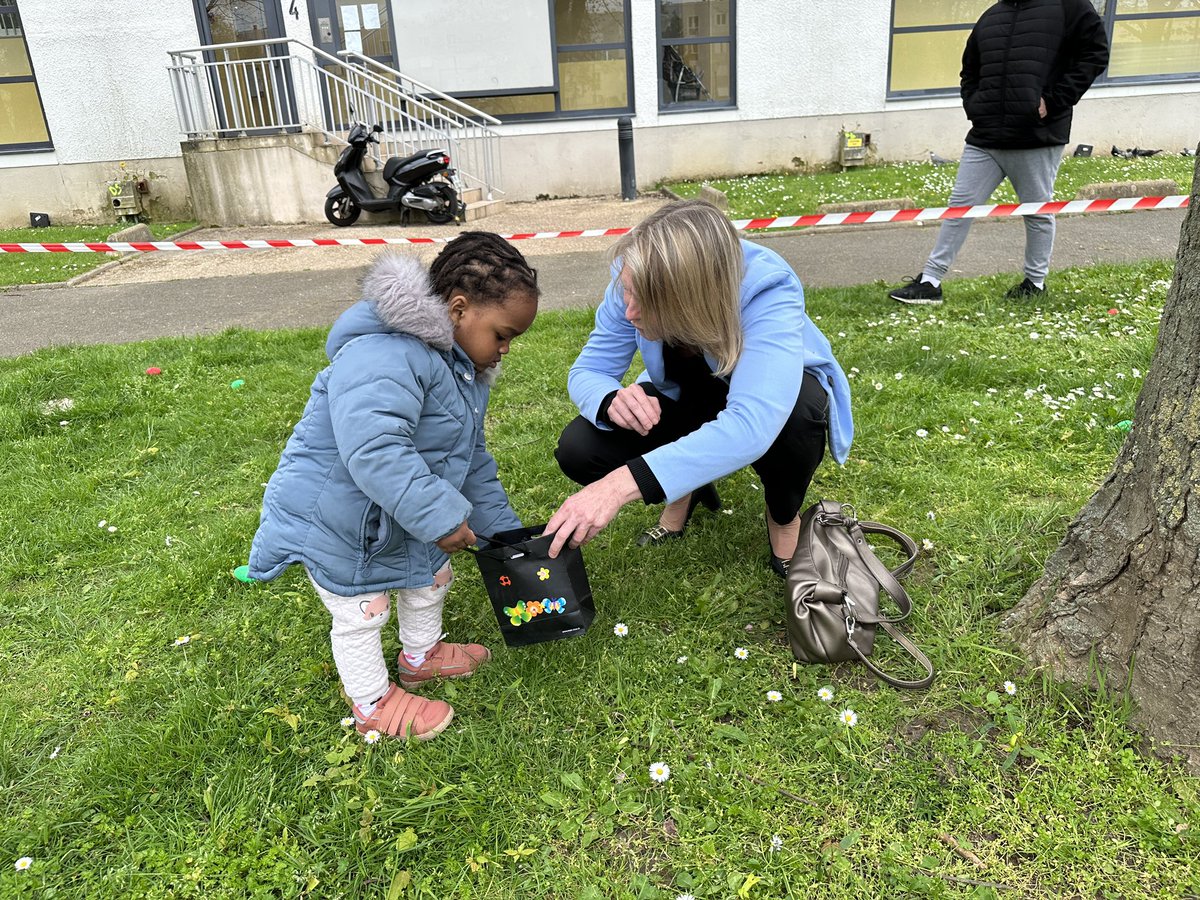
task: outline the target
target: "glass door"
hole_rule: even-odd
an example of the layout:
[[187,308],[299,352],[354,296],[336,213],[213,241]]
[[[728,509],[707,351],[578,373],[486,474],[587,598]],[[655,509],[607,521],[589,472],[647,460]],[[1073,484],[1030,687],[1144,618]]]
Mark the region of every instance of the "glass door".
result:
[[[395,59],[391,16],[387,0],[368,2],[361,0],[310,0],[315,45],[333,57],[346,50],[359,54],[394,69]],[[372,69],[362,61],[351,56],[345,63],[335,64],[324,58],[318,58],[318,62],[334,80],[325,84],[327,95],[325,99],[328,127],[335,132],[345,132],[352,120],[391,125],[380,120],[388,117],[372,99],[372,79],[364,76],[364,71],[370,71],[374,78],[387,78],[387,74]]]
[[[288,50],[285,43],[269,45],[236,46],[206,51],[206,58],[221,131],[225,134],[257,134],[296,129],[296,116],[290,74],[287,63]],[[195,0],[202,41],[209,45],[240,44],[285,37],[280,0]]]

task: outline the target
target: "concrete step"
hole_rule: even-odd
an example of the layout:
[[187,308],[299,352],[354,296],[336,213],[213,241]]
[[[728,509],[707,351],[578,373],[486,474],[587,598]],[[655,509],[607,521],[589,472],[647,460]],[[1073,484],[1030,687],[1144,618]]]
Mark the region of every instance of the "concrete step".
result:
[[480,200],[467,203],[464,221],[469,222],[475,221],[498,213],[502,211],[505,204],[504,200]]

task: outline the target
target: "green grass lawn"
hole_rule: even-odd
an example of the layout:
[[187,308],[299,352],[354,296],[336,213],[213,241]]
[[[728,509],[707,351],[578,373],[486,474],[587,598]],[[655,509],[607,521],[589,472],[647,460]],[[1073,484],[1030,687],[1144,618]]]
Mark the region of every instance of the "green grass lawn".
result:
[[[2,253],[0,257],[0,288],[28,284],[66,281],[84,272],[89,271],[115,258],[117,254],[93,253]],[[109,224],[81,226],[53,226],[45,228],[22,228],[0,229],[0,243],[50,243],[103,241],[124,226]],[[166,240],[178,233],[194,226],[194,222],[177,223],[154,223],[149,225],[155,240]]]
[[[735,218],[816,213],[819,204],[899,197],[910,197],[917,207],[940,207],[947,203],[957,172],[957,163],[938,166],[923,162],[855,168],[836,173],[792,174],[731,177],[671,183],[664,185],[683,197],[696,197],[702,184],[708,184],[726,193],[730,202],[730,215]],[[1165,154],[1149,158],[1123,159],[1107,156],[1064,159],[1055,184],[1055,200],[1073,199],[1081,186],[1092,183],[1173,178],[1179,186],[1179,193],[1188,194],[1196,166],[1194,158]],[[992,203],[1016,203],[1017,197],[1006,180],[992,197]]]
[[[1024,664],[999,626],[1118,453],[1149,359],[1172,268],[1161,263],[1069,271],[1051,276],[1051,296],[1037,309],[1003,300],[1004,277],[954,283],[943,309],[909,309],[883,300],[877,287],[813,291],[808,305],[852,377],[858,434],[848,465],[821,467],[809,498],[835,497],[930,544],[907,582],[917,608],[906,629],[940,669],[929,692],[902,692],[880,685],[856,665],[797,666],[784,641],[782,584],[767,570],[761,487],[748,469],[720,483],[726,513],[698,512],[684,540],[650,551],[632,545],[657,510],[630,506],[585,552],[600,614],[586,637],[506,651],[471,559],[460,553],[446,624],[452,638],[485,640],[497,656],[476,678],[430,689],[456,706],[454,725],[430,744],[366,743],[347,728],[328,645],[328,617],[299,570],[263,586],[235,581],[257,523],[261,494],[323,358],[324,331],[228,332],[217,337],[55,350],[0,363],[0,606],[0,897],[628,898],[1177,897],[1200,892],[1200,779],[1186,775],[1130,730],[1124,700],[1063,689]],[[550,456],[558,431],[574,413],[565,394],[565,372],[590,328],[589,314],[544,313],[513,351],[493,398],[489,439],[519,515],[542,522],[571,489]],[[647,767],[662,760],[672,768],[667,782],[654,785]],[[882,660],[901,661],[880,639]]]

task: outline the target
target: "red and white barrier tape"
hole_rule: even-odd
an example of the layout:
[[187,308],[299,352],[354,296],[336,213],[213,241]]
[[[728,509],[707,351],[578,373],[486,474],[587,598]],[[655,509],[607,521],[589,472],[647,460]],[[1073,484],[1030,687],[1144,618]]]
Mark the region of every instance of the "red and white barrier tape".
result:
[[[731,224],[739,230],[784,229],[838,225],[874,224],[966,218],[1018,217],[1047,214],[1065,214],[1184,208],[1190,203],[1187,194],[1162,197],[1112,198],[1034,203],[850,212],[735,220]],[[221,250],[242,250],[338,246],[375,246],[446,243],[454,238],[442,237],[331,238],[216,241],[89,242],[41,243],[0,243],[0,253],[72,252],[79,253]],[[616,228],[516,233],[500,235],[509,241],[563,238],[619,236],[631,231],[629,227]]]

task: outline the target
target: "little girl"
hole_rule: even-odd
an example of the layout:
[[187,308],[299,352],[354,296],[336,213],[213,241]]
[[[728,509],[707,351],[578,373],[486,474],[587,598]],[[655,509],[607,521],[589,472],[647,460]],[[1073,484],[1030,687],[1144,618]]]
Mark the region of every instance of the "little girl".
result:
[[331,362],[315,379],[307,406],[266,489],[260,523],[250,553],[250,574],[261,581],[276,578],[291,563],[301,563],[332,617],[331,640],[334,660],[359,731],[426,740],[446,729],[454,714],[448,703],[415,696],[390,682],[380,633],[389,616],[389,592],[394,592],[402,652],[397,660],[399,685],[410,688],[437,677],[467,677],[491,657],[485,646],[442,642],[442,609],[452,578],[448,554],[473,545],[476,533],[487,535],[521,526],[497,477],[497,465],[485,447],[483,422],[491,386],[512,340],[529,328],[536,314],[539,291],[536,274],[518,250],[494,233],[467,231],[445,246],[427,272],[415,259],[396,255],[381,256],[363,280],[363,297],[336,320],[325,346]]

